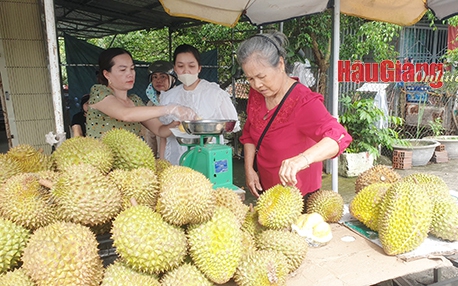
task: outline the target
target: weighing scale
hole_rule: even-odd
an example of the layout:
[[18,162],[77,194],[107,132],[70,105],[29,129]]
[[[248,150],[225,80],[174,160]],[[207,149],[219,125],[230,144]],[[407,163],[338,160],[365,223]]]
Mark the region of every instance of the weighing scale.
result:
[[[236,120],[193,120],[189,121],[183,121],[182,124],[187,134],[193,136],[185,136],[181,137],[174,133],[179,144],[189,148],[180,158],[180,165],[189,167],[202,173],[212,182],[214,190],[221,187],[229,188],[236,191],[241,189],[233,184],[233,178],[232,149],[231,147],[220,143],[220,135],[226,132],[231,132],[235,126]],[[208,143],[212,137],[216,137],[216,143]]]

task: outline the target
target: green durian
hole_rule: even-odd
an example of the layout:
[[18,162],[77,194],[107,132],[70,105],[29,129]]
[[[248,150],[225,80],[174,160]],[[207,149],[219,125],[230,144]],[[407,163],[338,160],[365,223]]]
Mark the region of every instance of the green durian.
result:
[[217,206],[223,206],[231,210],[236,216],[240,223],[244,223],[243,222],[249,209],[249,207],[243,203],[239,195],[232,190],[227,188],[217,188],[213,193],[215,197],[215,201]]
[[32,281],[30,277],[27,276],[22,268],[19,268],[8,272],[3,275],[0,275],[0,285],[5,286],[35,286],[36,284]]
[[148,168],[154,171],[156,170],[155,156],[153,152],[146,142],[137,135],[127,130],[118,128],[119,129],[112,129],[103,134],[101,138],[102,142],[108,146],[112,152],[114,161],[113,162],[113,169],[119,169],[130,170],[142,167]]
[[386,192],[379,208],[378,231],[380,240],[385,253],[389,255],[396,255],[411,251],[418,247],[426,238],[431,226],[433,211],[433,203],[422,185],[403,181],[398,181],[390,186]]
[[80,164],[76,165],[68,166],[60,175],[54,184],[52,184],[51,191],[53,197],[56,203],[60,216],[63,220],[83,224],[89,226],[99,225],[107,222],[114,218],[120,211],[122,198],[121,193],[116,186],[106,175],[102,173],[95,167],[89,164]]
[[238,286],[285,286],[288,273],[288,263],[286,257],[281,252],[264,250],[260,250],[243,257],[234,275],[234,279]]
[[34,230],[43,226],[47,225],[56,221],[57,219],[56,209],[49,190],[40,184],[40,178],[38,174],[34,173],[21,173],[12,177],[6,181],[0,193],[0,215],[30,230]]
[[213,194],[212,182],[201,173],[188,167],[182,166],[172,166],[163,171],[159,179],[160,183],[160,191],[157,206],[157,210],[167,222],[178,226],[185,225],[190,223],[195,224],[207,221],[212,217],[215,207],[215,198]]
[[431,229],[430,233],[439,238],[449,241],[458,241],[458,202],[455,198],[450,195],[446,196],[443,196],[438,196],[433,198],[434,205],[433,212],[433,216],[431,225]]
[[192,286],[210,286],[215,285],[209,281],[201,271],[194,265],[186,263],[178,267],[164,274],[164,275],[161,279],[161,286],[177,286],[181,285]]
[[27,242],[28,242],[30,236],[30,232],[25,228],[15,223],[1,217],[0,218],[0,275],[12,269],[17,266]]
[[361,173],[357,178],[355,182],[355,192],[357,193],[367,186],[376,183],[393,183],[401,180],[401,176],[394,169],[384,165],[376,165]]
[[388,189],[391,185],[391,183],[374,183],[365,187],[357,193],[355,197],[351,201],[349,205],[349,210],[352,215],[366,226],[374,231],[378,231],[378,221],[380,202],[382,201],[383,197]]
[[118,187],[122,195],[122,208],[123,210],[131,206],[131,199],[134,198],[139,205],[146,205],[153,209],[155,208],[159,191],[159,182],[155,172],[147,168],[142,167],[136,169],[128,170],[116,169],[109,173],[109,177],[114,184]]
[[105,271],[101,286],[121,286],[125,285],[152,286],[161,286],[158,280],[152,275],[136,271],[118,261],[108,266]]
[[344,202],[342,196],[338,193],[334,191],[330,190],[318,190],[310,195],[306,202],[306,213],[319,213],[323,217],[326,222],[331,223],[339,221],[343,215],[344,209]]
[[301,265],[304,260],[306,255],[308,251],[308,243],[306,239],[298,234],[294,232],[282,230],[265,230],[259,234],[256,238],[256,245],[259,250],[267,250],[278,251],[285,255],[286,259],[288,263],[288,273],[297,270]]
[[151,274],[158,274],[172,269],[182,264],[187,252],[187,242],[184,230],[178,227],[170,225],[163,220],[159,213],[146,206],[137,205],[129,208],[121,212],[113,221],[112,234],[113,244],[116,248],[116,251],[127,265],[135,270]]
[[57,222],[38,229],[33,233],[24,251],[22,258],[24,272],[39,286],[63,286],[61,285],[95,286],[100,285],[103,277],[103,266],[102,261],[98,253],[98,243],[94,235],[88,227],[78,224],[67,222]]
[[104,174],[107,174],[112,168],[114,159],[110,148],[101,141],[101,140],[89,137],[78,136],[65,140],[52,154],[57,170],[62,171],[69,166],[81,164],[88,164],[95,167]]
[[1,153],[0,154],[0,185],[2,185],[9,178],[22,172],[22,171],[17,161],[5,154]]
[[50,170],[53,168],[53,160],[51,156],[43,153],[43,150],[38,150],[31,145],[27,144],[21,144],[14,147],[10,148],[6,154],[11,158],[17,162],[20,168],[22,173],[32,173],[41,171]]
[[302,195],[299,190],[295,187],[276,185],[262,193],[258,199],[255,209],[258,214],[258,220],[260,224],[270,229],[283,229],[290,228],[292,224],[301,213],[304,205]]
[[217,206],[214,214],[210,220],[204,223],[191,227],[188,231],[189,253],[194,263],[205,275],[209,280],[217,284],[222,284],[227,282],[233,276],[242,256],[242,235],[239,222],[233,213],[228,208]]

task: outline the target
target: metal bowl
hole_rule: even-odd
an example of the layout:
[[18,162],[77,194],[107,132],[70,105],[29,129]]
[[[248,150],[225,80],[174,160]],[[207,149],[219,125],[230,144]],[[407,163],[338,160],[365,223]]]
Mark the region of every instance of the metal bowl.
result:
[[182,125],[188,134],[201,135],[214,135],[221,134],[224,132],[231,132],[234,128],[237,120],[192,120],[190,121],[182,121]]
[[[181,145],[186,146],[191,146],[200,145],[200,137],[194,138],[176,137],[177,142]],[[213,137],[206,137],[203,139],[204,144],[208,143],[211,139]]]

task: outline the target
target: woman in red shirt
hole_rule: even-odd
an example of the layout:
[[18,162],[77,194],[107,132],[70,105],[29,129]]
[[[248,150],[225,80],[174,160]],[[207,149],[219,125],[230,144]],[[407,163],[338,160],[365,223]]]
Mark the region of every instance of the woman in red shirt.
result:
[[[247,110],[247,118],[240,141],[244,146],[246,183],[253,195],[258,197],[260,191],[265,190],[277,184],[294,185],[300,189],[303,196],[321,188],[322,161],[335,157],[342,153],[350,143],[352,139],[343,126],[328,112],[323,103],[323,96],[312,91],[287,74],[285,68],[286,46],[287,42],[286,36],[278,31],[271,34],[266,33],[257,35],[243,42],[238,49],[237,58],[250,84],[250,89]],[[256,146],[265,128],[279,104],[288,92],[288,95],[262,140],[256,156],[258,172],[253,169]]]

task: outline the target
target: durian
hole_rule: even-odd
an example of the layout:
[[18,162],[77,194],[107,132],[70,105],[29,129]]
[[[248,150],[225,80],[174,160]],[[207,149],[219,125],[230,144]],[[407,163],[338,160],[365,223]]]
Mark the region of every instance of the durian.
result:
[[56,210],[52,200],[51,195],[48,189],[42,186],[39,182],[39,175],[35,173],[22,173],[12,177],[6,181],[0,194],[0,215],[30,230],[34,230],[38,228],[49,224],[57,220]]
[[166,223],[158,213],[146,206],[139,205],[135,205],[123,211],[114,219],[113,223],[112,234],[113,244],[116,248],[116,251],[127,265],[135,270],[151,274],[158,274],[175,268],[182,263],[187,253],[187,242],[184,230]]
[[155,171],[156,166],[154,153],[145,141],[144,141],[137,135],[125,129],[111,129],[102,135],[101,139],[103,143],[107,145],[112,152],[114,160],[113,163],[113,169],[120,169],[129,170],[144,167]]
[[156,160],[156,174],[159,178],[161,174],[165,169],[173,165],[168,160],[161,158],[157,159]]
[[215,197],[216,205],[219,206],[223,206],[231,210],[235,215],[240,222],[242,224],[249,209],[249,207],[243,203],[239,195],[232,190],[227,188],[217,188],[213,193]]
[[408,182],[400,181],[391,185],[385,194],[379,209],[378,230],[380,240],[385,253],[389,255],[396,255],[411,251],[418,247],[427,237],[431,224],[433,212],[433,203],[423,187],[421,185]]
[[278,251],[285,255],[286,259],[288,263],[288,273],[297,270],[305,259],[308,249],[308,244],[306,240],[295,232],[286,231],[282,230],[265,230],[257,236],[256,241],[256,245],[259,250],[269,250]]
[[161,279],[161,286],[178,286],[182,285],[191,286],[210,286],[215,285],[209,281],[199,269],[194,265],[186,263],[177,268],[170,271],[166,273]]
[[400,174],[391,168],[387,166],[383,165],[376,165],[360,174],[357,178],[355,182],[355,192],[357,193],[367,186],[374,183],[393,183],[399,181],[401,178]]
[[258,213],[254,208],[252,204],[250,204],[249,209],[242,224],[241,229],[247,232],[253,237],[254,237],[262,231],[266,229],[267,228],[263,226],[259,223],[258,214]]
[[39,286],[47,286],[76,285],[83,286],[87,285],[92,286],[100,285],[103,277],[103,266],[102,261],[98,253],[98,244],[95,236],[88,227],[78,224],[66,222],[57,222],[47,226],[37,229],[32,235],[24,251],[22,258],[24,272]]
[[286,285],[286,281],[288,273],[288,265],[286,257],[280,252],[274,251],[260,250],[243,257],[234,275],[235,282],[240,286],[259,286]]
[[242,236],[239,222],[233,213],[228,209],[224,207],[216,207],[215,212],[210,221],[191,227],[188,231],[189,252],[194,263],[205,275],[209,280],[215,283],[220,284],[226,283],[233,276],[242,256]]
[[449,188],[445,182],[442,178],[436,175],[425,173],[413,173],[403,178],[402,181],[417,184],[424,186],[425,190],[429,195],[429,196],[433,198],[437,196],[441,196],[444,195],[449,196]]
[[7,155],[2,153],[0,153],[0,185],[1,185],[9,178],[22,172],[22,171],[18,163],[14,159]]
[[76,165],[68,166],[61,174],[51,188],[51,192],[58,208],[61,218],[65,220],[90,226],[102,224],[107,222],[115,217],[119,212],[121,208],[121,194],[115,184],[109,180],[107,176],[102,173],[94,166],[87,164]]
[[6,154],[17,162],[20,168],[22,173],[32,173],[40,171],[49,170],[53,169],[53,161],[51,156],[43,153],[43,150],[38,150],[31,145],[27,144],[21,144],[9,149],[9,150]]
[[159,183],[155,172],[147,168],[142,167],[136,169],[128,170],[116,169],[109,173],[109,177],[114,184],[118,187],[122,195],[122,209],[125,209],[131,206],[131,198],[135,198],[137,204],[148,206],[153,209],[155,208],[159,191]]
[[160,183],[160,191],[157,206],[157,210],[168,223],[180,226],[190,223],[194,224],[204,222],[209,220],[213,214],[215,207],[215,198],[213,195],[212,183],[201,173],[188,167],[182,166],[172,166],[163,171],[159,179]]
[[14,268],[18,263],[22,255],[22,253],[30,236],[29,231],[23,227],[1,217],[0,218],[0,275]]
[[292,223],[294,222],[301,213],[303,209],[303,199],[300,190],[295,187],[276,185],[262,193],[258,199],[255,209],[258,213],[258,220],[260,224],[270,229],[283,229],[290,228]]
[[338,193],[334,191],[330,190],[318,190],[310,195],[306,202],[306,213],[311,213],[316,212],[323,216],[325,221],[331,223],[339,221],[343,215],[344,209],[344,202],[342,196]]
[[19,268],[8,272],[3,275],[0,275],[0,285],[5,286],[35,286],[35,284],[31,279],[31,278],[27,276],[22,268]]
[[106,268],[101,286],[118,286],[127,285],[150,286],[161,286],[158,280],[153,276],[149,274],[143,273],[136,271],[117,261]]
[[95,167],[104,174],[106,174],[111,170],[113,163],[113,155],[109,147],[102,142],[101,140],[89,137],[78,136],[65,140],[52,154],[57,170],[62,171],[69,166],[81,164],[88,164]]
[[374,231],[378,231],[378,221],[380,202],[382,201],[383,197],[388,189],[391,185],[391,183],[374,183],[365,187],[359,192],[356,195],[351,201],[349,205],[349,210],[352,215],[366,226]]
[[450,196],[440,196],[433,198],[434,205],[433,212],[433,217],[431,225],[431,229],[430,233],[439,238],[449,241],[458,241],[458,202],[454,197]]

